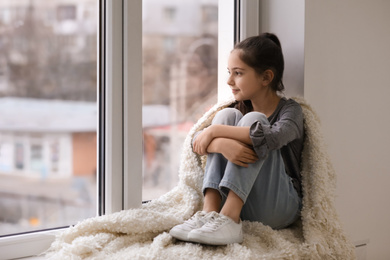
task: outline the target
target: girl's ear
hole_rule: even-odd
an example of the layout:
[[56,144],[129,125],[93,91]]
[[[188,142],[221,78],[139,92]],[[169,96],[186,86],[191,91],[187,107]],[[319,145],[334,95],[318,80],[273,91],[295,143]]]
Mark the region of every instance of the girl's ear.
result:
[[269,85],[271,83],[274,78],[274,72],[272,70],[268,69],[269,70],[265,70],[263,73],[263,82],[267,85]]

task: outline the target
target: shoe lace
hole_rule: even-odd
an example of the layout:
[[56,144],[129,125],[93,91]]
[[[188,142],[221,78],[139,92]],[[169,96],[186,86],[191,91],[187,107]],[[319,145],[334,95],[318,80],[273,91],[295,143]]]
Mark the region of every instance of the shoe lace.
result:
[[228,218],[215,212],[214,213],[210,215],[208,222],[202,227],[205,229],[211,231],[217,230],[222,225],[228,221]]
[[187,221],[186,220],[185,224],[191,227],[197,227],[203,225],[204,221],[205,221],[204,219],[206,215],[202,212],[199,212],[194,215]]

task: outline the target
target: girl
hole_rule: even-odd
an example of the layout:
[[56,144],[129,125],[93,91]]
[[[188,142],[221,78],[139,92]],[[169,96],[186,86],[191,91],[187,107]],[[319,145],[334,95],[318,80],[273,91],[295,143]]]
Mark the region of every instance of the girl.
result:
[[284,68],[284,61],[279,39],[273,34],[265,33],[258,36],[251,37],[237,44],[229,56],[228,65],[229,78],[227,82],[236,101],[231,107],[223,109],[216,114],[210,126],[194,136],[193,151],[200,155],[208,154],[203,183],[204,203],[203,210],[198,212],[186,222],[171,229],[170,234],[177,239],[211,245],[224,245],[243,241],[241,220],[257,221],[276,229],[285,228],[299,218],[301,206],[301,191],[300,162],[304,136],[303,117],[300,105],[291,99],[282,98],[277,94],[284,90],[282,79]]

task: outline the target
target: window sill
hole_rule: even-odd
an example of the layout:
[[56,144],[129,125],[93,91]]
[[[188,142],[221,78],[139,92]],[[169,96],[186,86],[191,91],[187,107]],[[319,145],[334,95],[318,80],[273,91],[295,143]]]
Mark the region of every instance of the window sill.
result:
[[64,228],[54,230],[38,232],[34,233],[24,234],[0,238],[0,250],[1,254],[0,259],[14,259],[33,256],[38,256],[46,251],[59,233],[65,230]]

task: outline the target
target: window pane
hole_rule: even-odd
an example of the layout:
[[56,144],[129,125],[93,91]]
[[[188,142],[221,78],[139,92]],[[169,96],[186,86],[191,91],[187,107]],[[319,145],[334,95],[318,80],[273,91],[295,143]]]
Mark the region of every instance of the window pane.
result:
[[177,185],[181,146],[191,126],[217,101],[217,84],[218,0],[189,0],[185,1],[165,0],[143,0],[143,118],[144,150],[143,175],[144,179],[143,188],[143,199],[147,200],[155,198]]
[[0,236],[37,230],[71,225],[82,219],[97,215],[96,177],[97,153],[96,142],[97,108],[96,102],[97,30],[97,0],[81,0],[77,1],[57,0],[46,1],[42,0],[27,1],[23,0],[0,0]]

